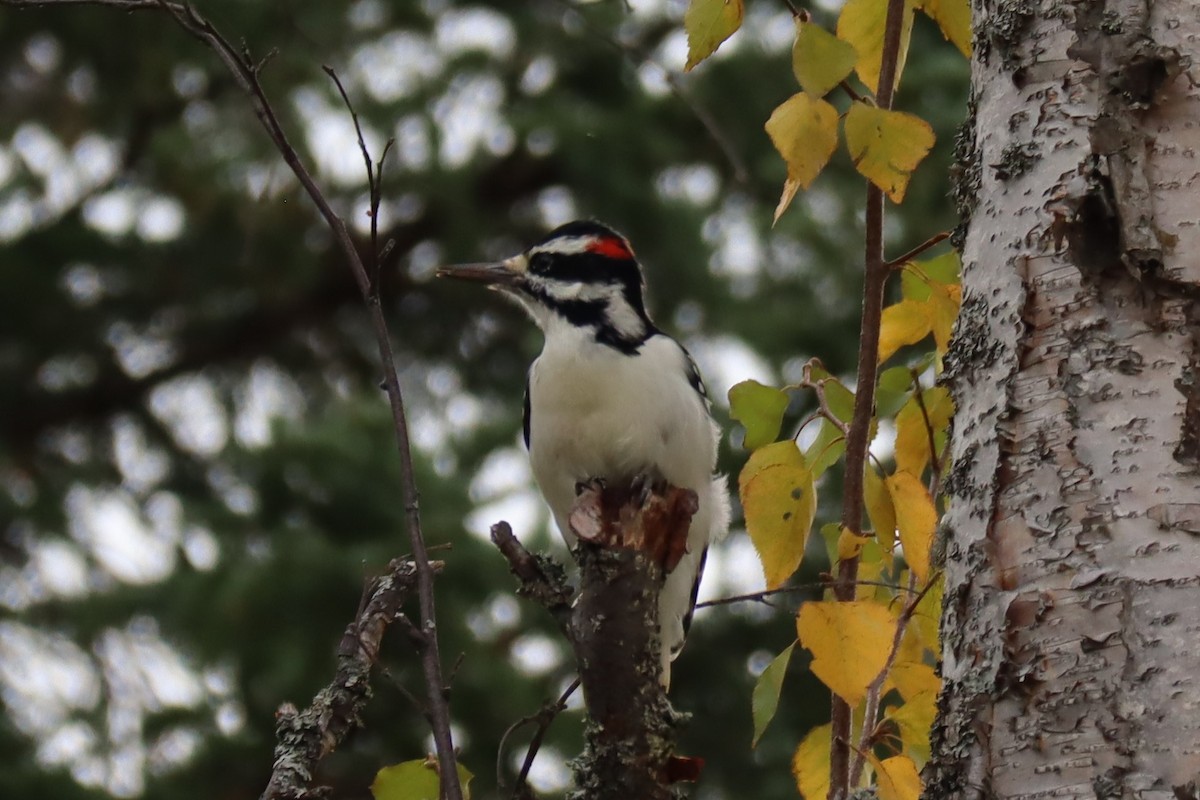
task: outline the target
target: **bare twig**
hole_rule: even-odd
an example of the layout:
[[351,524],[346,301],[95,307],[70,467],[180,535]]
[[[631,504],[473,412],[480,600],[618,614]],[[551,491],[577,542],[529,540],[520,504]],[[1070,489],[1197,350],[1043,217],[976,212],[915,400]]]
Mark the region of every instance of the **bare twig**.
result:
[[[878,365],[878,348],[884,289],[889,270],[884,259],[884,194],[878,187],[869,183],[867,187],[865,230],[864,288],[854,412],[847,441],[842,520],[843,527],[855,535],[862,532],[863,490],[863,474],[869,442],[870,421],[873,415]],[[843,699],[833,695],[831,713],[832,737],[829,800],[843,800],[851,789],[849,747],[853,711]],[[895,85],[905,0],[888,0],[880,74],[876,99],[879,108],[890,109]],[[837,583],[834,592],[839,601],[854,600],[859,560],[855,555],[839,562]]]
[[[421,617],[421,631],[426,639],[421,651],[429,708],[429,714],[446,800],[461,800],[461,793],[449,720],[447,689],[443,680],[438,645],[433,584],[434,571],[431,565],[421,528],[418,497],[407,426],[407,419],[391,349],[390,333],[381,306],[377,282],[372,281],[343,220],[333,209],[292,146],[259,80],[259,73],[267,61],[253,62],[246,50],[239,51],[206,19],[191,6],[160,0],[86,0],[87,3],[131,10],[157,7],[168,12],[183,29],[209,47],[225,65],[231,75],[250,98],[255,114],[287,164],[329,226],[366,303],[375,335],[391,409],[400,459],[401,485],[408,533],[414,558]],[[4,0],[16,6],[84,4],[85,0]],[[370,173],[370,156],[365,155]]]
[[733,169],[733,179],[738,184],[744,186],[749,183],[749,172],[745,162],[708,108],[695,98],[676,73],[668,69],[648,55],[618,41],[593,25],[579,9],[568,0],[557,0],[560,4],[577,13],[590,34],[614,48],[636,68],[641,63],[650,64],[661,72],[671,90],[692,112]]
[[388,138],[377,162],[373,162],[365,141],[360,121],[355,108],[337,74],[331,67],[323,64],[322,69],[334,82],[353,121],[359,146],[363,157],[368,184],[371,252],[369,265],[370,269],[370,283],[374,291],[378,292],[379,267],[383,254],[378,245],[378,221],[381,198],[382,171],[385,160],[394,143],[394,138]]
[[936,497],[936,484],[941,472],[941,465],[935,442],[933,425],[923,398],[923,391],[919,381],[919,374],[916,369],[912,369],[911,373],[914,386],[914,398],[922,415],[923,422],[927,435],[927,440],[929,448],[931,466],[935,482],[931,488],[931,496]]
[[828,403],[825,390],[825,383],[834,379],[828,378],[809,384],[813,388],[818,399],[818,403],[821,415],[837,428],[842,434],[844,438],[849,438],[850,428],[836,416],[831,409]]
[[891,269],[899,268],[909,261],[945,240],[949,238],[949,232],[943,231],[931,237],[904,254],[887,262],[887,266]]
[[562,694],[554,705],[545,707],[539,716],[537,729],[532,737],[514,787],[514,800],[523,792],[528,793],[527,779],[535,758],[550,726],[559,713],[566,709],[566,702],[579,687],[581,682],[577,676]]
[[843,80],[839,83],[839,87],[854,101],[861,102],[865,101],[864,97],[851,86],[848,80]]
[[[811,581],[773,589],[721,598],[698,603],[695,607],[697,610],[709,607],[728,605],[743,602],[759,602],[774,606],[765,599],[776,595],[807,591],[816,588],[826,588],[834,584],[832,579],[816,581]],[[902,591],[913,591],[911,590],[882,581],[864,580],[856,580],[856,586],[873,586]]]
[[[851,766],[850,787],[856,786],[861,776],[866,760],[866,753],[874,743],[875,730],[877,723],[878,706],[883,683],[897,656],[904,633],[918,606],[939,578],[941,572],[933,572],[925,585],[907,605],[899,617],[887,661],[868,688],[867,705],[863,719],[863,726],[855,757]],[[910,572],[907,590],[911,593],[915,588],[915,576]]]

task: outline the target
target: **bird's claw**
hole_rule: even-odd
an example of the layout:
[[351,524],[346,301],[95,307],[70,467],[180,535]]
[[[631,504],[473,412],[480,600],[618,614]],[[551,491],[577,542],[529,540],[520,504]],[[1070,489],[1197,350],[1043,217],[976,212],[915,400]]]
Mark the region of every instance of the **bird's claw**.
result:
[[601,491],[606,488],[607,484],[606,480],[601,477],[595,477],[581,481],[575,482],[575,495],[578,496],[589,490]]

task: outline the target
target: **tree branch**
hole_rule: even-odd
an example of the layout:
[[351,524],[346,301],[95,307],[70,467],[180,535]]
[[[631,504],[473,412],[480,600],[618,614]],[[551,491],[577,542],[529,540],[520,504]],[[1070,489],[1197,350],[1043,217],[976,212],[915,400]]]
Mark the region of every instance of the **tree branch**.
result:
[[[308,708],[299,713],[291,704],[283,704],[277,712],[276,735],[273,772],[261,800],[300,800],[319,796],[321,790],[312,788],[313,774],[319,761],[338,747],[347,736],[361,725],[360,716],[370,695],[370,673],[377,660],[383,636],[389,624],[401,617],[399,610],[417,582],[417,571],[413,561],[397,559],[390,563],[386,574],[372,581],[369,597],[346,630],[338,647],[338,666],[333,680],[315,696]],[[442,568],[442,562],[432,562],[430,566],[436,572]]]
[[669,800],[672,781],[685,774],[694,778],[699,761],[673,757],[675,730],[683,720],[669,705],[662,682],[657,602],[666,576],[686,551],[688,527],[698,502],[694,492],[669,486],[648,491],[630,486],[591,486],[583,488],[570,513],[570,524],[579,541],[574,551],[580,566],[580,591],[573,603],[560,568],[547,559],[527,553],[504,522],[493,526],[492,535],[521,584],[520,593],[538,599],[558,620],[575,653],[589,719],[585,729],[585,751],[574,763],[577,797],[592,800]]
[[[847,440],[845,478],[843,498],[842,526],[853,534],[862,533],[863,477],[869,443],[870,422],[873,415],[878,365],[878,348],[884,289],[889,270],[884,258],[884,196],[882,190],[868,182],[866,202],[863,311],[861,323],[854,411]],[[833,695],[831,713],[832,735],[829,800],[843,800],[851,790],[849,749],[853,711],[843,699]],[[890,109],[897,73],[901,28],[906,7],[905,0],[888,0],[877,100],[879,108]],[[855,556],[839,562],[834,595],[840,601],[854,600],[859,558]]]

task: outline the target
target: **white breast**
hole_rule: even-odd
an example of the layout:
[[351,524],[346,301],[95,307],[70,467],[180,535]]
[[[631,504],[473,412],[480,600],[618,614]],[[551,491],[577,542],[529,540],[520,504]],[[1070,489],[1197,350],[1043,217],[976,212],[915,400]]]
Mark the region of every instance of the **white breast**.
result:
[[571,537],[565,523],[578,483],[596,477],[617,481],[642,473],[657,474],[674,485],[706,494],[716,459],[717,434],[703,401],[688,382],[685,355],[674,341],[664,335],[653,336],[632,357],[589,339],[586,332],[555,332],[563,335],[548,335],[545,349],[530,370],[530,453],[533,472],[565,536]]
[[679,344],[664,335],[653,336],[632,356],[595,342],[590,332],[548,318],[540,321],[546,334],[546,346],[529,371],[530,455],[534,475],[568,545],[575,541],[567,522],[577,483],[600,477],[616,482],[642,474],[663,478],[672,485],[696,491],[699,503],[688,532],[688,552],[667,578],[659,600],[663,682],[669,686],[670,661],[684,645],[684,619],[690,612],[692,595],[708,543],[726,532],[730,516],[725,478],[714,475],[719,433],[703,399],[689,382],[689,363]]

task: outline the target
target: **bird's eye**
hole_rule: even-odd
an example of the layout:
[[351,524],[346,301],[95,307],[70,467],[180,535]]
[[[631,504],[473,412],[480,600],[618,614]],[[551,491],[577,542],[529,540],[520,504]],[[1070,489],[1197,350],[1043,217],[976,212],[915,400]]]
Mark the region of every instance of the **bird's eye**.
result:
[[550,269],[552,262],[551,257],[545,253],[537,253],[532,256],[529,263],[529,269],[532,273],[543,275],[547,274]]

